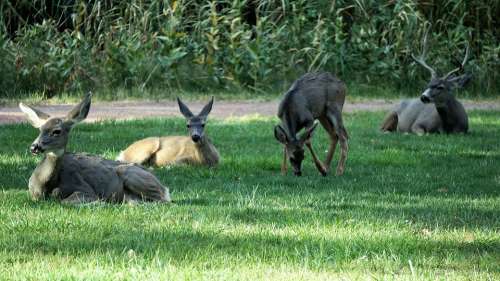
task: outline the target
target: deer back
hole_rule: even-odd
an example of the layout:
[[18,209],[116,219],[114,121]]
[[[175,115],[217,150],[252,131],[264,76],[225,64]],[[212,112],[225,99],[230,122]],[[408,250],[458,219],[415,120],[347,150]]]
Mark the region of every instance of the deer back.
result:
[[157,166],[162,166],[174,164],[182,158],[185,163],[200,164],[201,162],[201,158],[199,153],[195,146],[190,137],[186,136],[170,136],[166,137],[159,137],[159,148],[156,152],[151,160],[151,162]]
[[291,134],[296,133],[306,126],[310,126],[315,119],[325,115],[327,107],[335,108],[341,112],[345,101],[346,92],[346,88],[344,83],[332,74],[327,72],[321,72],[319,73],[308,73],[296,80],[284,96],[279,106],[278,112],[278,116],[282,121],[283,125],[287,127]]

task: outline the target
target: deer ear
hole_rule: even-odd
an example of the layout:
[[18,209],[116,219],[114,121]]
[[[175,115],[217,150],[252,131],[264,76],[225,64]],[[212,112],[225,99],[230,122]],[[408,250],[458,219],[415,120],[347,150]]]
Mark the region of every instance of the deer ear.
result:
[[316,128],[318,124],[316,121],[313,125],[307,128],[306,128],[305,132],[301,135],[300,140],[303,142],[310,139],[313,135],[314,131]]
[[29,122],[36,128],[40,128],[50,117],[51,116],[30,106],[26,105],[22,103],[19,103],[19,107],[21,110],[26,116]]
[[75,106],[67,115],[66,117],[67,121],[71,123],[71,125],[73,125],[82,121],[86,118],[90,110],[92,93],[88,92],[80,103]]
[[192,113],[186,105],[181,101],[179,97],[177,97],[177,100],[180,111],[185,118],[189,118],[193,117],[193,115]]
[[276,125],[274,128],[274,133],[275,137],[280,143],[285,144],[289,142],[287,135],[285,131],[281,126],[282,125]]
[[202,118],[206,118],[209,114],[211,112],[214,100],[214,99],[213,95],[209,103],[207,103],[198,115],[198,116]]
[[472,74],[468,73],[458,76],[455,76],[447,79],[448,82],[452,83],[454,89],[455,88],[463,88],[468,85],[468,84],[472,79]]

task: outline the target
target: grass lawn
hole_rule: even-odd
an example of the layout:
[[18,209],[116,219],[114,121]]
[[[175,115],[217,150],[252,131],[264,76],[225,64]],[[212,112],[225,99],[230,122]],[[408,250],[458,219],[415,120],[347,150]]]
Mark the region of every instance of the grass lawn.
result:
[[[219,121],[210,119],[207,129],[222,155],[222,165],[216,169],[196,168],[185,166],[157,169],[156,174],[169,187],[175,204],[62,206],[55,202],[32,202],[27,195],[27,181],[38,160],[27,152],[38,132],[27,124],[0,126],[0,279],[29,280],[173,280],[338,280],[500,280],[500,112],[470,111],[471,134],[451,136],[443,135],[422,136],[378,133],[377,128],[384,113],[355,113],[344,116],[350,135],[350,152],[345,176],[321,177],[312,164],[310,155],[306,154],[304,177],[280,176],[281,148],[272,136],[276,119],[255,117]],[[182,119],[154,119],[152,120],[83,124],[74,129],[70,144],[70,151],[89,152],[112,158],[133,141],[146,136],[187,133]],[[321,128],[315,137],[314,144],[324,157],[327,137]]]

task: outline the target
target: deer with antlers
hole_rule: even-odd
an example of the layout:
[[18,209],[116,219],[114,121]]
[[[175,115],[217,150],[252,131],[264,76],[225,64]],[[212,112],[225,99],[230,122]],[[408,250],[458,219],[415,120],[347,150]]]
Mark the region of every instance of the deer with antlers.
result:
[[429,29],[426,30],[423,40],[422,54],[418,57],[412,56],[414,60],[430,72],[431,78],[420,98],[414,99],[404,100],[393,110],[387,114],[381,126],[381,131],[386,132],[391,132],[396,131],[421,135],[428,133],[468,133],[468,117],[463,105],[456,99],[452,92],[455,89],[464,87],[471,80],[471,75],[467,74],[457,75],[458,72],[463,70],[469,56],[469,46],[467,46],[464,58],[458,67],[447,73],[446,75],[439,77],[435,69],[428,65],[425,60],[427,49],[427,41]]

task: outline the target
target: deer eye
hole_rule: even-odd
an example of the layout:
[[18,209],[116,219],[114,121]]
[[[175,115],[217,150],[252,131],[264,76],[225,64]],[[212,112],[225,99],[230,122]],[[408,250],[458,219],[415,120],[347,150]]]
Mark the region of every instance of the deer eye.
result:
[[439,90],[443,90],[444,88],[444,86],[442,85],[438,85],[437,88]]
[[192,126],[189,124],[187,124],[187,128],[190,128]]
[[60,129],[57,129],[53,130],[51,134],[54,136],[57,136],[61,134],[61,130]]
[[205,124],[200,125],[204,128],[205,126]]

